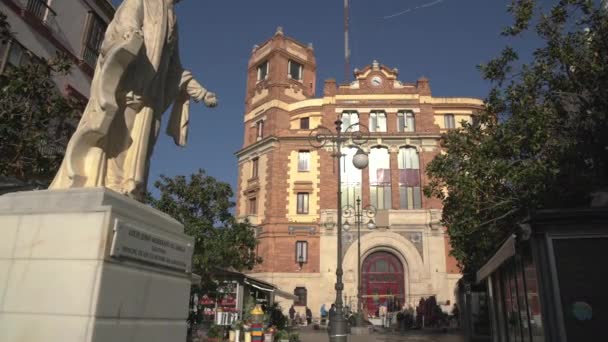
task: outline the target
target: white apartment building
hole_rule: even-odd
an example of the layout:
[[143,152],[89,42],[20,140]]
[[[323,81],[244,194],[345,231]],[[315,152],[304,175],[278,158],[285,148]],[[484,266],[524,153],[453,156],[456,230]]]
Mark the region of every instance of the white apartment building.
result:
[[58,51],[66,54],[74,61],[74,66],[69,75],[56,78],[59,90],[68,96],[72,96],[85,102],[89,96],[95,64],[107,25],[113,17],[115,9],[110,0],[0,0],[0,11],[6,15],[14,36],[13,40],[0,45],[0,73],[12,66],[20,65],[34,61],[38,58],[53,58]]

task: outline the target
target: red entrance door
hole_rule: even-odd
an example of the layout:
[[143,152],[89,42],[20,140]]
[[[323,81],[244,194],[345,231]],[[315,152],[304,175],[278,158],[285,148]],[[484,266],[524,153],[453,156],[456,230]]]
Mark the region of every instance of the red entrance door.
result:
[[398,309],[403,305],[405,297],[404,288],[404,271],[403,266],[399,259],[392,253],[382,251],[373,253],[366,258],[362,265],[362,290],[364,311],[371,315],[376,315],[381,304],[385,304],[388,310]]

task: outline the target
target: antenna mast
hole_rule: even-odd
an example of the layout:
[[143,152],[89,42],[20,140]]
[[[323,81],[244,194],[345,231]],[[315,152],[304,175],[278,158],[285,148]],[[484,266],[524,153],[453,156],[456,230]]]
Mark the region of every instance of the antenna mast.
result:
[[344,32],[345,54],[345,82],[349,84],[350,78],[350,60],[349,37],[349,0],[344,0]]

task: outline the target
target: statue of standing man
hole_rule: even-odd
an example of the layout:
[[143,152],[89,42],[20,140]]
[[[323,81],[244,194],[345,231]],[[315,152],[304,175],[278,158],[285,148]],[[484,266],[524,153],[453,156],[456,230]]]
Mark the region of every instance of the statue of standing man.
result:
[[186,142],[190,98],[204,102],[207,107],[216,107],[217,101],[215,94],[206,90],[195,80],[190,72],[182,68],[179,57],[177,23],[173,5],[180,0],[123,0],[107,30],[101,48],[91,86],[91,95],[76,131],[70,140],[62,165],[49,189],[59,189],[85,187],[105,187],[139,199],[146,190],[150,157],[159,133],[162,114],[172,105],[172,110],[167,131],[177,145],[184,146]]

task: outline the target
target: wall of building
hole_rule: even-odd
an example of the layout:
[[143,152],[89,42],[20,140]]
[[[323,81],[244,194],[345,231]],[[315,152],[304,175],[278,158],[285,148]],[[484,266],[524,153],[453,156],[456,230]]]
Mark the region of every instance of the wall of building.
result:
[[81,95],[88,97],[90,92],[90,83],[92,79],[93,68],[83,61],[83,55],[86,32],[91,11],[108,24],[114,13],[114,8],[108,0],[76,0],[72,1],[58,0],[50,0],[48,4],[56,14],[48,11],[42,21],[26,12],[28,0],[6,0],[0,3],[0,10],[7,15],[11,29],[15,34],[15,39],[35,56],[47,59],[55,57],[57,52],[65,53],[72,59],[75,65],[69,75],[55,78],[59,89],[65,93],[68,86],[74,89]]
[[[254,49],[249,65],[246,105],[244,118],[245,136],[243,149],[236,154],[243,161],[264,149],[268,151],[265,210],[263,216],[258,218],[258,253],[265,261],[254,270],[256,277],[275,284],[284,291],[291,292],[297,287],[305,287],[308,292],[308,304],[316,317],[322,304],[330,305],[335,299],[337,244],[336,230],[338,189],[336,161],[332,156],[331,144],[320,146],[309,139],[312,130],[323,126],[335,133],[335,120],[345,111],[357,111],[360,124],[368,125],[371,111],[381,110],[386,114],[387,131],[371,133],[370,139],[360,146],[367,154],[374,147],[386,148],[390,157],[391,199],[386,210],[378,210],[374,218],[377,229],[370,231],[363,227],[361,238],[361,262],[369,255],[377,251],[389,251],[403,263],[406,301],[415,306],[422,297],[437,296],[438,302],[454,301],[454,285],[461,275],[454,259],[449,255],[450,247],[445,228],[441,224],[441,203],[438,199],[422,197],[420,209],[400,209],[398,156],[400,147],[414,147],[418,153],[420,168],[420,187],[427,185],[426,167],[441,150],[439,143],[441,134],[446,131],[443,115],[454,114],[457,128],[461,120],[471,121],[471,117],[482,108],[482,100],[467,98],[436,98],[432,96],[429,80],[421,77],[415,84],[398,81],[398,72],[376,62],[355,72],[355,80],[349,84],[338,85],[334,80],[327,80],[321,98],[312,98],[313,93],[303,88],[302,97],[295,96],[288,82],[281,87],[276,81],[282,79],[286,60],[293,58],[309,61],[309,78],[314,80],[314,52],[281,33]],[[352,229],[342,237],[345,296],[356,304],[359,263],[357,249],[357,238]],[[415,132],[398,132],[398,113],[402,111],[414,112]],[[361,172],[361,198],[363,207],[370,204],[370,170],[366,169]],[[297,241],[308,241],[308,261],[301,266],[295,260],[295,245]],[[298,191],[310,192],[308,215],[295,212]],[[311,171],[297,172],[298,154],[302,150],[311,151]],[[268,79],[261,82],[252,78],[257,76],[255,70],[262,60],[279,67],[270,69]],[[263,138],[252,135],[256,120],[265,120]],[[310,129],[301,129],[299,120],[307,116],[310,121]],[[240,173],[248,174],[247,163],[239,163]],[[286,48],[296,43],[302,55]],[[240,216],[246,203],[239,197]],[[246,182],[241,175],[240,187],[247,187]],[[353,141],[345,141],[345,145],[351,145]]]

